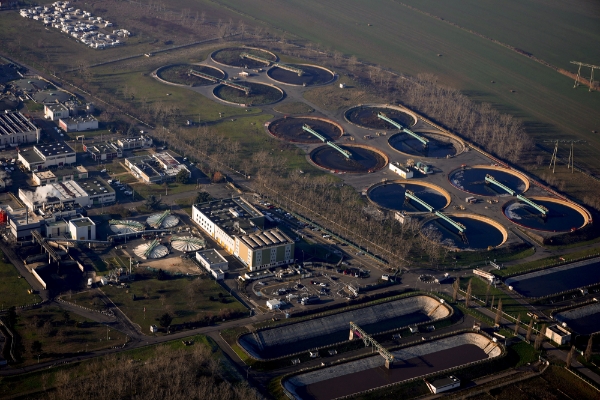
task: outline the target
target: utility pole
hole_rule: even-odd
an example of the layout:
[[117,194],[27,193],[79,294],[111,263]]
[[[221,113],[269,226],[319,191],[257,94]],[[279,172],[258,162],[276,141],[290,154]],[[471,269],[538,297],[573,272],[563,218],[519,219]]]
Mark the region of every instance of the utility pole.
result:
[[573,174],[574,172],[574,146],[573,141],[571,141],[571,145],[568,163],[568,169],[569,167],[572,171]]
[[581,75],[581,68],[582,66],[591,68],[591,73],[589,83],[589,91],[591,92],[593,87],[594,81],[594,69],[600,69],[600,66],[578,62],[576,61],[572,61],[569,63],[574,64],[579,66],[577,76],[575,80],[574,87],[575,88],[579,86],[579,82]]
[[557,139],[555,146],[552,157],[550,162],[549,169],[552,168],[554,174],[556,163],[557,154],[558,146],[558,141]]

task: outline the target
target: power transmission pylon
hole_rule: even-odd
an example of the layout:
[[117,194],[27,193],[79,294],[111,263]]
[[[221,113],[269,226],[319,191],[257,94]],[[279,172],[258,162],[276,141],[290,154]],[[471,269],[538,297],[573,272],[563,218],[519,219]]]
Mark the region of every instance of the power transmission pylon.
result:
[[589,84],[589,91],[591,92],[593,87],[594,79],[593,80],[594,74],[594,69],[600,69],[600,66],[578,62],[576,61],[571,61],[570,63],[574,64],[579,66],[577,76],[575,80],[574,87],[575,88],[579,86],[579,79],[581,75],[581,68],[582,66],[591,68],[591,72]]
[[557,156],[558,145],[558,141],[557,139],[555,146],[550,162],[549,169],[552,168],[554,174],[555,169]]
[[573,141],[572,141],[569,155],[568,164],[568,170],[569,168],[573,171],[571,172],[574,173],[574,148]]

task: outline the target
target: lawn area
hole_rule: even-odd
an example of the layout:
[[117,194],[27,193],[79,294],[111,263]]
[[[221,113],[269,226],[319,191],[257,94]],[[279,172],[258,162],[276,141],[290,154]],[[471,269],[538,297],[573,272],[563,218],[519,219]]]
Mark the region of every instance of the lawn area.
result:
[[302,102],[286,102],[288,103],[279,104],[273,107],[274,111],[284,114],[306,114],[311,113],[315,110],[313,108]]
[[[518,314],[521,314],[521,322],[528,324],[530,319],[527,315],[528,309],[502,290],[497,288],[492,285],[489,292],[489,300],[490,304],[494,295],[494,310],[498,303],[498,299],[502,299],[502,310],[506,313],[511,315],[515,318],[517,318]],[[485,282],[481,279],[477,277],[472,277],[472,295],[484,301],[485,301],[485,297],[487,288],[487,282]],[[466,290],[470,278],[461,278],[460,283],[461,289]]]
[[29,294],[28,291],[32,288],[25,279],[24,279],[13,265],[3,261],[3,255],[0,251],[0,309],[7,309],[13,306],[20,306],[37,303],[42,299],[36,294]]
[[184,198],[175,200],[175,203],[179,206],[190,216],[192,215],[192,205],[194,204],[196,197],[196,195],[195,195],[188,198]]
[[150,325],[158,325],[158,318],[168,312],[173,318],[171,325],[181,324],[189,322],[202,321],[208,318],[215,322],[222,319],[227,319],[247,315],[245,307],[231,296],[215,281],[205,276],[201,277],[170,277],[164,281],[153,278],[150,272],[138,268],[136,280],[130,283],[130,288],[126,289],[110,285],[102,287],[103,292],[134,322],[141,326],[144,333],[149,333]]
[[[175,194],[192,191],[196,188],[196,184],[183,184],[175,182],[172,182],[160,184],[148,184],[140,182],[138,183],[131,183],[131,185],[135,191],[135,193],[145,198],[150,195],[158,196],[161,195],[167,195]],[[122,179],[121,182],[125,182]]]
[[82,352],[102,349],[125,343],[126,335],[114,330],[107,331],[106,326],[87,319],[73,313],[65,314],[59,307],[45,306],[41,308],[18,312],[18,321],[16,330],[21,339],[19,348],[22,361],[21,365],[30,365],[38,362],[37,353],[32,351],[32,343],[37,340],[43,345],[39,360],[41,362],[67,357]]

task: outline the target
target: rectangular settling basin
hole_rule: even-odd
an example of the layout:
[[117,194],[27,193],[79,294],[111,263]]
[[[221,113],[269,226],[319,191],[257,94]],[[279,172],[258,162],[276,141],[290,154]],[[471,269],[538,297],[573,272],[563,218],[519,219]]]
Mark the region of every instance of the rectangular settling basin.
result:
[[293,376],[283,382],[284,388],[297,399],[327,400],[350,395],[373,389],[470,363],[476,361],[495,358],[502,354],[502,348],[484,335],[468,332],[408,347],[392,352],[396,360],[394,367],[390,369],[386,369],[384,357],[377,355]]
[[600,304],[592,304],[561,312],[555,315],[556,320],[562,323],[566,323],[567,327],[579,334],[584,335],[589,335],[600,332]]
[[524,296],[534,298],[543,297],[566,291],[573,290],[600,282],[600,258],[577,262],[509,278],[504,282],[508,286],[512,286],[515,291]]
[[349,340],[350,321],[357,324],[369,334],[374,334],[408,326],[414,324],[434,321],[448,316],[451,312],[449,308],[441,303],[437,299],[427,296],[419,295],[385,303],[283,326],[259,331],[254,334],[244,334],[239,339],[239,343],[248,354],[257,359],[269,359],[281,357]]

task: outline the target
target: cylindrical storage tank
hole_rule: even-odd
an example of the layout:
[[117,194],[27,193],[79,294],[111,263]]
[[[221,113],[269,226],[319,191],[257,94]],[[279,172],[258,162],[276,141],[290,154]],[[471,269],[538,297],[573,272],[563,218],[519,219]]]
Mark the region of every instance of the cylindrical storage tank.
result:
[[425,165],[423,169],[426,174],[429,170],[429,166]]

